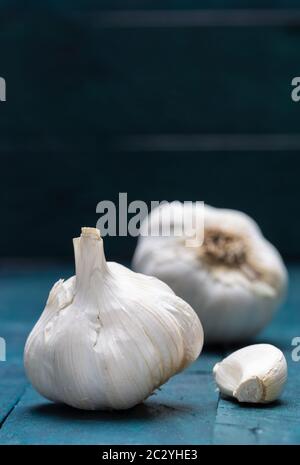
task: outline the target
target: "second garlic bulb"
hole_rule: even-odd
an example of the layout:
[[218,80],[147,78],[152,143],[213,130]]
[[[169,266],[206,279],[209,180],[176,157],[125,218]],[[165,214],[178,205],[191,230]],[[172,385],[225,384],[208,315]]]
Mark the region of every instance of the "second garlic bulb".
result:
[[133,262],[134,270],[157,277],[167,283],[176,293],[190,304],[198,314],[203,325],[206,343],[220,343],[235,342],[253,337],[269,322],[284,297],[287,281],[287,272],[279,253],[263,236],[257,224],[244,213],[232,210],[214,208],[206,205],[204,209],[204,242],[197,247],[186,246],[186,236],[150,236],[146,231],[161,231],[170,221],[173,229],[185,218],[189,218],[194,224],[201,223],[195,220],[197,215],[202,215],[203,211],[194,206],[189,207],[179,202],[173,202],[153,210],[141,228],[142,235],[139,239]]
[[103,242],[97,229],[83,227],[81,237],[74,239],[76,270],[76,276],[65,281],[59,280],[51,290],[44,312],[29,336],[25,349],[25,366],[27,374],[34,387],[43,395],[53,401],[62,402],[81,409],[95,410],[118,409],[127,409],[143,401],[157,388],[196,359],[201,351],[203,343],[203,333],[201,324],[196,314],[190,306],[176,295],[167,285],[157,279],[135,273],[118,263],[106,262],[103,249]]

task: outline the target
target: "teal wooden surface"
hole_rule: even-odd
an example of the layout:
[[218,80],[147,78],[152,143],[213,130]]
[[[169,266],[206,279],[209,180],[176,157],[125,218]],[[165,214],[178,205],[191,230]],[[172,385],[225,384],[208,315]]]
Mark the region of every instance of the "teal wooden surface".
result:
[[268,406],[250,406],[219,398],[212,376],[212,366],[233,348],[206,349],[198,360],[184,372],[174,377],[143,404],[129,411],[109,413],[97,412],[84,412],[65,406],[53,404],[37,394],[25,378],[22,362],[23,346],[29,331],[41,312],[51,284],[61,276],[68,277],[73,273],[70,267],[53,267],[27,270],[0,271],[0,336],[7,340],[7,362],[0,362],[0,444],[168,444],[300,444],[300,362],[294,362],[291,357],[292,351],[291,340],[300,334],[300,266],[290,266],[290,287],[288,300],[269,327],[256,340],[274,343],[285,352],[289,367],[288,383],[280,401]]

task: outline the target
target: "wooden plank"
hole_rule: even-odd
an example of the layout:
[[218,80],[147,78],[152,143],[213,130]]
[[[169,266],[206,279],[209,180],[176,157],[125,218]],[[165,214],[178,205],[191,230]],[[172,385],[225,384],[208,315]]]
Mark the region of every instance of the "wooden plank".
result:
[[[232,401],[220,399],[214,435],[214,444],[300,444],[300,427],[299,423],[300,413],[300,396],[299,392],[300,376],[300,365],[294,362],[289,362],[289,380],[285,390],[280,401],[266,406],[260,406],[242,405]],[[286,353],[288,359],[290,354]]]
[[[143,404],[128,411],[111,413],[99,412],[85,412],[64,406],[56,405],[42,398],[30,387],[12,412],[0,431],[0,444],[143,444],[166,444],[171,442],[175,444],[206,444],[211,443],[218,397],[214,387],[211,375],[205,372],[206,356],[204,355],[195,364],[194,369],[189,372],[175,376],[153,396]],[[212,364],[212,358],[208,356],[208,364]]]
[[194,375],[211,374],[213,367],[220,359],[223,356],[221,350],[216,350],[209,348],[204,348],[198,360],[187,368],[183,373],[183,375],[192,374]]
[[293,338],[300,335],[300,316],[299,312],[300,298],[299,288],[300,280],[300,267],[290,267],[290,288],[288,301],[265,332],[256,341],[272,343],[282,349],[285,354],[288,364],[288,381],[282,397],[278,402],[264,406],[244,405],[230,400],[220,399],[218,409],[214,434],[214,443],[219,444],[300,444],[300,393],[299,389],[300,381],[300,363],[292,360],[292,349],[291,342]]
[[[211,441],[218,398],[212,383],[211,372],[212,367],[219,357],[214,351],[208,352],[183,373],[175,377],[144,404],[126,413],[104,413],[82,412],[67,407],[54,405],[41,397],[30,387],[21,399],[26,383],[22,366],[23,347],[27,336],[43,307],[45,299],[53,282],[61,276],[68,276],[71,270],[55,269],[49,271],[37,270],[14,272],[3,277],[0,283],[1,321],[1,335],[7,340],[7,362],[3,363],[0,403],[1,407],[1,417],[4,422],[0,431],[0,444],[29,444],[33,442],[41,444],[70,443],[134,443],[151,442],[163,444],[171,441],[177,443],[206,443]],[[20,295],[25,296],[20,303]]]
[[32,328],[32,324],[27,323],[21,322],[7,322],[1,323],[0,330],[0,336],[5,340],[6,348],[6,362],[3,362],[3,365],[9,366],[14,363],[22,363],[23,356],[23,352],[27,336]]
[[5,338],[7,343],[7,361],[1,365],[0,421],[4,422],[0,431],[0,444],[6,444],[107,443],[136,443],[151,442],[163,444],[171,441],[176,443],[201,442],[210,442],[215,418],[218,396],[211,384],[211,368],[219,356],[213,352],[207,353],[183,373],[175,377],[144,404],[129,412],[113,413],[104,413],[82,412],[68,407],[55,405],[38,395],[31,386],[21,397],[27,384],[22,365],[23,348],[27,335],[42,311],[46,297],[53,282],[60,277],[71,275],[71,269],[53,268],[49,270],[43,269],[22,270],[6,272],[0,282],[0,320],[1,336]]
[[0,265],[0,336],[4,336],[2,333],[10,328],[14,328],[18,333],[23,330],[27,333],[32,327],[34,323],[39,317],[45,305],[50,290],[53,285],[58,279],[62,278],[66,279],[74,274],[74,269],[69,266],[59,266],[51,264],[47,266],[33,266],[28,268],[25,266],[21,266],[16,269],[12,268],[7,265]]
[[20,399],[24,392],[25,388],[28,383],[25,377],[23,367],[21,363],[17,364],[16,363],[8,364],[5,362],[0,362],[0,428],[6,418]]
[[[27,334],[40,313],[44,300],[54,276],[61,276],[64,272],[57,269],[45,274],[37,272],[12,276],[1,279],[0,288],[1,305],[0,322],[0,332],[8,341],[8,360],[0,365],[0,444],[7,444],[134,444],[145,443],[164,444],[172,442],[176,444],[205,444],[214,443],[219,444],[244,443],[253,444],[300,443],[299,419],[300,415],[300,395],[298,388],[300,381],[300,364],[291,360],[291,341],[294,336],[299,336],[300,316],[298,311],[300,303],[300,267],[295,266],[290,268],[290,287],[288,300],[269,327],[257,338],[258,342],[271,342],[284,350],[289,364],[289,377],[286,389],[280,402],[267,406],[243,406],[231,401],[219,400],[212,375],[212,366],[224,356],[221,349],[211,350],[206,349],[197,362],[182,373],[174,377],[143,404],[127,412],[104,413],[84,412],[64,406],[56,405],[42,398],[27,384],[22,365],[22,357],[23,347]],[[27,295],[20,305],[20,298],[22,294]]]

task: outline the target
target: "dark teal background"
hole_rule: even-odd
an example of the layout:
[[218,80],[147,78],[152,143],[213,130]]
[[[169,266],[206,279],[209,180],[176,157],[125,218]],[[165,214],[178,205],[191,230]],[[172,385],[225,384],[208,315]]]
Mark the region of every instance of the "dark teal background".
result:
[[[256,219],[266,235],[287,259],[300,258],[299,180],[300,166],[300,105],[291,101],[291,79],[300,74],[300,10],[296,1],[257,2],[219,1],[98,1],[0,2],[0,74],[7,82],[7,102],[0,104],[0,177],[1,223],[0,257],[5,258],[70,258],[72,254],[71,238],[78,235],[81,225],[95,225],[97,220],[96,205],[101,200],[117,201],[119,192],[128,192],[128,200],[201,200],[216,206],[242,209]],[[106,242],[107,257],[128,261],[134,251],[134,238],[109,238]],[[193,23],[201,8],[210,10],[208,25]],[[239,9],[245,9],[246,15],[238,25],[231,24]],[[121,13],[108,24],[105,15],[108,9]],[[170,18],[175,11],[177,24],[170,24]],[[180,13],[181,8],[190,12],[186,19]],[[227,24],[218,23],[220,11]]]

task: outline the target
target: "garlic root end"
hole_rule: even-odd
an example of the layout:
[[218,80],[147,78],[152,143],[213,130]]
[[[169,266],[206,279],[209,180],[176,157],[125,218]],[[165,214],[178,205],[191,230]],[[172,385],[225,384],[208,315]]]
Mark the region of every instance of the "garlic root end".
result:
[[261,402],[265,402],[265,391],[264,386],[261,380],[256,376],[247,379],[240,383],[237,389],[233,392],[233,396],[240,402],[257,403]]

